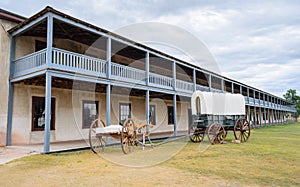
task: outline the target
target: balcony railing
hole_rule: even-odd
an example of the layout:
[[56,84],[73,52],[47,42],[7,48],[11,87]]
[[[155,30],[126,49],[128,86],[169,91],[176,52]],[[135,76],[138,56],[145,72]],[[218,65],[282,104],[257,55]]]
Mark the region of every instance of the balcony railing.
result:
[[201,85],[196,84],[198,85],[196,85],[196,90],[205,91],[209,92],[209,87]]
[[31,70],[32,71],[35,67],[35,69],[42,66],[46,64],[46,49],[44,49],[39,51],[25,56],[18,59],[14,61],[14,75],[16,76],[21,72],[25,73],[27,70]]
[[[107,77],[107,62],[101,59],[80,54],[64,50],[55,48],[53,48],[52,53],[52,61],[50,64],[46,64],[46,56],[47,50],[45,49],[39,51],[25,56],[18,59],[14,61],[14,77],[16,77],[34,72],[48,68],[56,69],[65,71],[69,71],[75,73],[79,73],[84,74],[90,76]],[[135,83],[146,85],[146,71],[112,62],[111,65],[111,79],[118,79],[122,80],[126,82]],[[173,78],[149,72],[149,82],[150,86],[174,90],[174,80]],[[295,107],[285,106],[266,101],[261,100],[249,97],[245,96],[245,103],[252,105],[258,105],[263,107],[267,107],[273,109],[283,109],[287,111],[294,112],[296,111]],[[176,79],[176,90],[192,94],[194,90],[194,85],[193,83],[180,80]],[[211,88],[201,85],[196,84],[196,90],[218,92],[223,92],[220,90]]]
[[173,84],[174,84],[173,78],[168,77],[166,76],[160,75],[153,73],[150,72],[149,75],[149,83],[153,85],[157,85],[168,88],[173,88]]
[[117,79],[118,78],[123,78],[131,80],[141,82],[139,81],[145,82],[145,71],[130,67],[122,65],[115,63],[111,63],[111,73],[112,77]]
[[106,61],[105,61],[101,59],[88,56],[63,50],[55,48],[53,48],[53,52],[52,63],[53,66],[59,68],[66,68],[69,70],[77,72],[87,71],[88,73],[92,73],[97,75],[102,74],[103,76],[106,72]]
[[180,80],[176,80],[176,89],[184,90],[185,91],[189,91],[193,92],[194,90],[194,85],[195,84],[184,81]]

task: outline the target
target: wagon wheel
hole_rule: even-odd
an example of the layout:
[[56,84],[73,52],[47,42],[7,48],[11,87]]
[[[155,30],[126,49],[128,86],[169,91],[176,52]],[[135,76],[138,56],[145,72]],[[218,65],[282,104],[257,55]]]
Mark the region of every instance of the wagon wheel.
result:
[[213,123],[209,126],[209,127],[207,135],[208,136],[208,140],[209,140],[211,144],[219,144],[223,142],[226,136],[226,132],[224,128],[220,123],[215,122]]
[[135,145],[136,137],[136,127],[134,121],[131,119],[127,119],[124,123],[122,128],[121,137],[121,144],[123,153],[126,154],[132,151],[133,146]]
[[203,141],[204,136],[204,132],[202,128],[197,128],[196,126],[192,125],[191,126],[189,129],[189,137],[192,142],[199,142]]
[[236,140],[240,140],[241,144],[243,142],[247,142],[250,136],[250,125],[246,118],[241,118],[237,120],[235,125],[234,128],[234,135]]
[[89,130],[89,143],[91,148],[93,152],[97,154],[98,153],[104,150],[105,144],[106,144],[104,140],[101,135],[97,134],[96,131],[97,128],[101,128],[105,127],[105,123],[100,119],[101,120],[97,119],[92,122],[92,123]]

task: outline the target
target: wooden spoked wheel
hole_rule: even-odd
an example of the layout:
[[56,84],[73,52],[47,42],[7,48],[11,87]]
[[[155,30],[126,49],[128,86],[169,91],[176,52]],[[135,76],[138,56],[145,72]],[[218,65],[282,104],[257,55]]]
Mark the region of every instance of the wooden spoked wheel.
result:
[[103,151],[106,143],[102,136],[96,133],[97,128],[101,128],[105,127],[105,123],[100,119],[97,119],[92,122],[92,123],[89,130],[89,143],[91,148],[93,152],[97,154]]
[[197,128],[197,126],[191,125],[189,129],[189,137],[192,142],[199,142],[203,141],[204,137],[204,130],[201,128]]
[[237,120],[235,125],[234,128],[234,135],[236,140],[240,140],[241,143],[246,142],[247,142],[250,136],[250,125],[246,118],[241,118]]
[[122,128],[121,137],[121,145],[123,153],[126,154],[130,153],[132,151],[134,144],[135,146],[136,136],[136,127],[134,121],[131,119],[127,119],[124,123]]
[[226,136],[226,132],[224,128],[220,123],[214,122],[209,126],[207,134],[208,138],[208,140],[209,140],[211,144],[219,144],[223,142]]

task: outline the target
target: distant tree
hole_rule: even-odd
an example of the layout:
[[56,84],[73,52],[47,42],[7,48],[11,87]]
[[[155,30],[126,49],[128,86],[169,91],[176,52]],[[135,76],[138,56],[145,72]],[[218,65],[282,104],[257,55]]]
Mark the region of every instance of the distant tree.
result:
[[287,90],[286,94],[283,95],[284,98],[288,101],[296,105],[297,112],[296,117],[298,117],[300,113],[300,96],[298,96],[296,90],[292,89],[288,89],[290,90]]

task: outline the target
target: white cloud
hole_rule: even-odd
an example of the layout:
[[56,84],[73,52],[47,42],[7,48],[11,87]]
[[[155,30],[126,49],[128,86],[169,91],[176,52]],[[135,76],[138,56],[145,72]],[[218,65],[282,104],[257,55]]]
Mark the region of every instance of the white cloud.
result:
[[[48,5],[52,6],[57,9],[84,20],[113,31],[125,25],[148,21],[157,21],[178,26],[192,33],[204,43],[215,57],[223,74],[237,80],[257,87],[260,89],[274,93],[280,94],[290,88],[296,89],[300,92],[299,78],[299,67],[300,55],[299,51],[300,45],[300,2],[295,0],[279,1],[256,0],[252,1],[221,1],[223,0],[201,2],[195,1],[150,0],[140,1],[98,0],[84,1],[86,0],[66,1],[59,1],[55,0],[41,1],[30,0],[24,1],[6,0],[0,2],[0,6],[8,10],[27,16],[31,15]],[[160,31],[151,34],[158,35]]]

